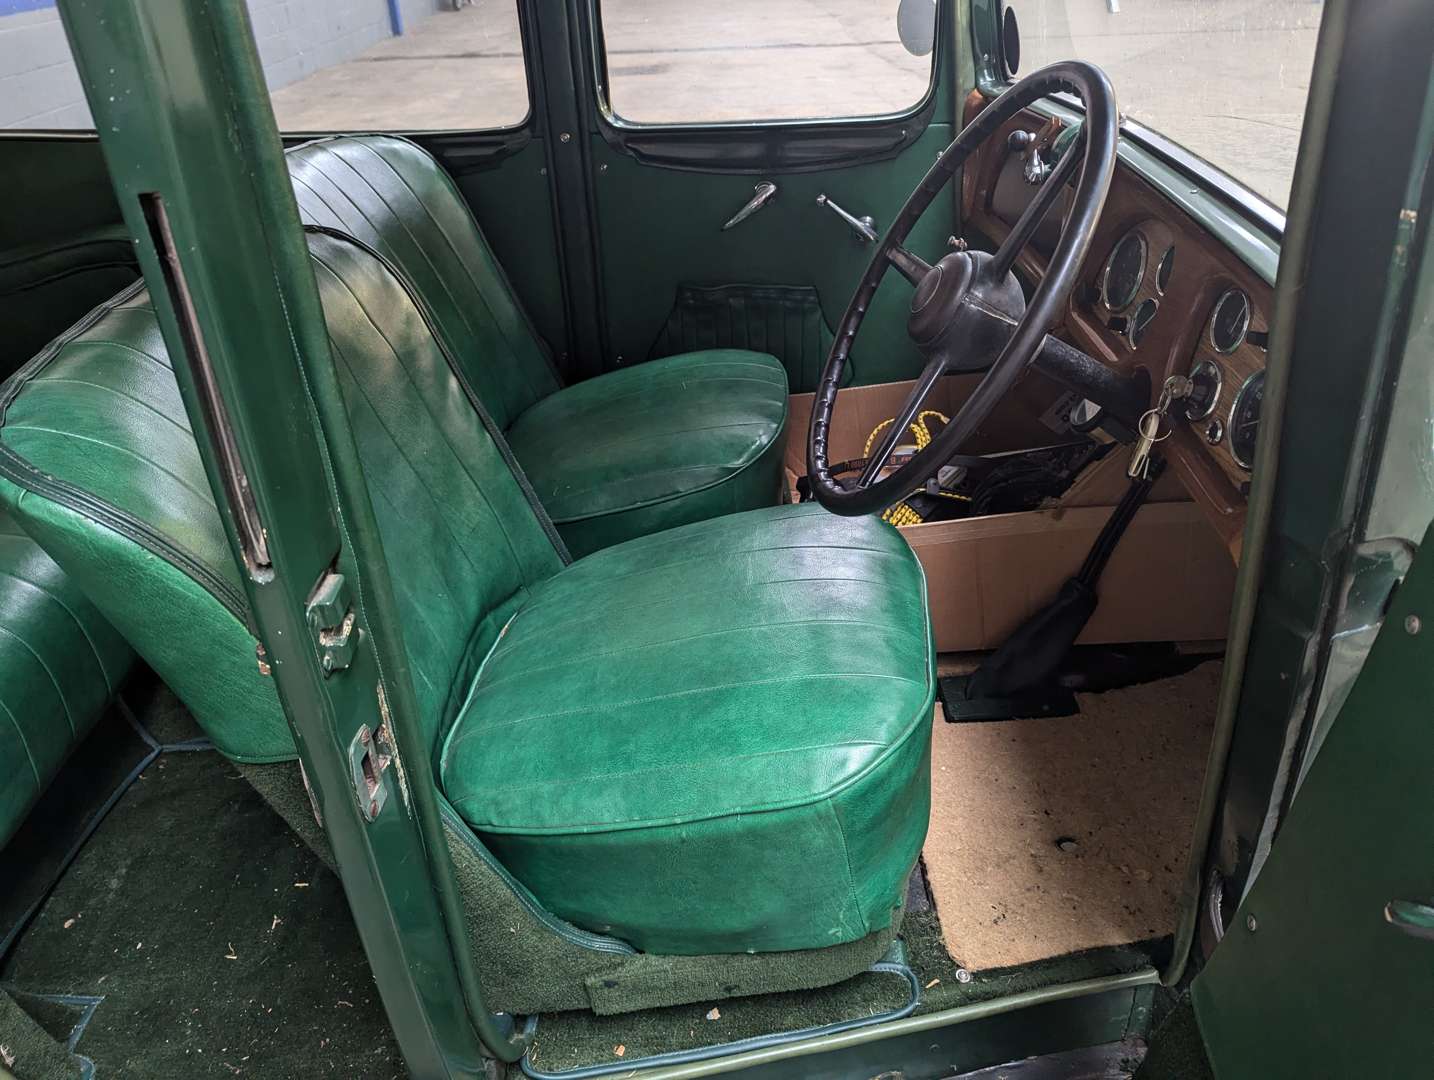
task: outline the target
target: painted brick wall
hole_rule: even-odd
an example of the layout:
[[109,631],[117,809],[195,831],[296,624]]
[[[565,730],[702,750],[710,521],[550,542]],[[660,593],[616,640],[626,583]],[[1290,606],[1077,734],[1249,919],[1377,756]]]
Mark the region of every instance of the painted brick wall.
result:
[[[0,0],[0,128],[83,128],[93,126],[52,0]],[[270,88],[277,88],[356,55],[392,35],[386,0],[248,0],[257,45]],[[399,0],[406,28],[411,28],[437,9],[441,0]]]

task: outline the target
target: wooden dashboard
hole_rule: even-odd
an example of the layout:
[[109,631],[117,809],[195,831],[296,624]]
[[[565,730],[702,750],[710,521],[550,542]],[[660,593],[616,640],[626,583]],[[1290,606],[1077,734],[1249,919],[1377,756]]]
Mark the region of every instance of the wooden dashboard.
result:
[[[1144,367],[1156,393],[1169,375],[1199,373],[1197,400],[1172,410],[1171,437],[1161,445],[1169,463],[1238,561],[1253,454],[1253,416],[1258,416],[1273,290],[1262,279],[1171,201],[1119,162],[1077,286],[1054,333],[1125,374]],[[999,244],[1037,189],[1024,175],[1033,148],[1046,149],[1061,130],[1059,121],[1026,112],[1014,118],[983,146],[963,172],[963,219]],[[1058,236],[1061,214],[1053,212],[1017,261],[1017,272],[1029,284],[1039,280]],[[967,122],[986,103],[978,91],[966,101]]]

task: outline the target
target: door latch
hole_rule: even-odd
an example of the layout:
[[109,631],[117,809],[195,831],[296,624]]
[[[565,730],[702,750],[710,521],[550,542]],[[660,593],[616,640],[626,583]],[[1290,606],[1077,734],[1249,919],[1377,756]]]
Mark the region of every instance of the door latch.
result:
[[358,804],[365,821],[373,822],[386,804],[388,789],[384,776],[394,757],[386,722],[375,731],[371,732],[367,724],[361,726],[349,745],[351,777]]
[[355,615],[347,582],[342,574],[329,569],[317,585],[306,608],[306,618],[313,636],[325,677],[350,667],[356,648]]

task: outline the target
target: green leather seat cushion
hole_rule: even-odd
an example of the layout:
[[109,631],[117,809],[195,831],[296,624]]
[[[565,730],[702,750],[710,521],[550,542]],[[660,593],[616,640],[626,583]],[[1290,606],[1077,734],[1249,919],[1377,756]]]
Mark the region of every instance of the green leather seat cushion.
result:
[[130,649],[60,569],[20,527],[12,517],[0,509],[0,847],[6,843],[77,744],[89,732],[132,662]]
[[444,749],[441,778],[452,804],[512,871],[555,913],[581,926],[622,937],[645,951],[671,953],[818,948],[886,927],[923,842],[928,813],[929,735],[934,693],[933,658],[920,564],[896,530],[876,519],[842,519],[808,504],[748,512],[631,541],[580,560],[535,588],[489,654]]
[[307,223],[342,230],[375,249],[409,281],[433,329],[454,355],[457,369],[507,438],[574,556],[680,524],[773,504],[778,500],[788,388],[785,370],[775,356],[741,349],[687,353],[611,372],[564,389],[539,338],[454,182],[427,150],[389,134],[324,138],[293,148],[286,157],[301,215]]
[[669,357],[622,369],[561,390],[526,410],[508,430],[508,440],[537,493],[575,557],[671,526],[776,503],[781,488],[781,450],[787,410],[786,373],[774,356],[743,350],[711,350]]

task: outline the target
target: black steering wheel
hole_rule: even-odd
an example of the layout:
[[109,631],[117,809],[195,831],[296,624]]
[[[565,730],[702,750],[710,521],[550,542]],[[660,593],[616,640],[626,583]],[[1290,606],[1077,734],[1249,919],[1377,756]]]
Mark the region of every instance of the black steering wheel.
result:
[[[1118,133],[1117,105],[1109,81],[1100,69],[1082,61],[1053,63],[1024,78],[987,106],[942,154],[907,201],[878,247],[843,317],[816,391],[808,438],[807,467],[815,498],[832,513],[855,516],[884,510],[934,477],[986,418],[1040,350],[1049,327],[1074,286],[1107,195],[1114,168]],[[967,159],[1013,115],[1057,90],[1075,93],[1085,106],[1085,120],[1074,144],[1069,146],[995,254],[956,250],[931,266],[902,246],[919,217]],[[833,411],[852,343],[888,267],[894,268],[914,286],[907,332],[927,363],[877,449],[868,458],[854,488],[836,482],[828,465],[828,438]],[[908,461],[884,477],[877,479],[938,379],[950,372],[986,369],[987,373],[950,423]],[[1011,267],[1079,167],[1071,206],[1044,277],[1027,304]]]

